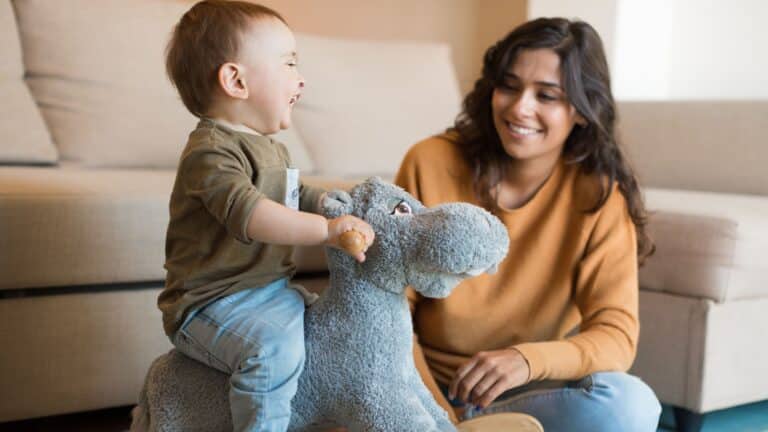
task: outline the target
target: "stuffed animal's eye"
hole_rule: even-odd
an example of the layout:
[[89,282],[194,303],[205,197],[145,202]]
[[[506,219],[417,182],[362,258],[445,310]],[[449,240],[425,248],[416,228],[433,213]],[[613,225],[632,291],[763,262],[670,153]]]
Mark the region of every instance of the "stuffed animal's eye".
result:
[[393,215],[397,215],[412,214],[412,210],[409,204],[404,201],[400,201],[395,207],[392,213]]

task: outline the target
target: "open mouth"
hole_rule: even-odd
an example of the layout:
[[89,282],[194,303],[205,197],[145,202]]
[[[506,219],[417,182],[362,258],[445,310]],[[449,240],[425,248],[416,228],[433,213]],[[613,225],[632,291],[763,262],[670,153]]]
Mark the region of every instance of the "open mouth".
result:
[[292,106],[300,99],[301,95],[300,93],[291,97],[290,102],[289,100],[289,105]]
[[542,132],[542,130],[540,129],[533,128],[517,125],[510,122],[505,121],[505,124],[509,131],[517,135],[524,136],[531,136]]

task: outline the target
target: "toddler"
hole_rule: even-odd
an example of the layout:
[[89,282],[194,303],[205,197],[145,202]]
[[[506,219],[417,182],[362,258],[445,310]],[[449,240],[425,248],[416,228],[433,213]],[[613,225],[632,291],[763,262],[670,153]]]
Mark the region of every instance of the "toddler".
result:
[[[352,215],[329,220],[317,214],[323,190],[302,184],[285,147],[268,136],[290,126],[292,107],[301,95],[304,82],[297,69],[295,38],[281,16],[271,9],[250,2],[210,0],[197,3],[181,18],[168,45],[166,64],[168,74],[189,111],[200,119],[182,154],[170,201],[170,218],[166,240],[166,285],[158,299],[165,331],[179,351],[231,376],[229,397],[233,424],[235,431],[285,431],[290,419],[291,403],[305,359],[303,324],[304,309],[314,296],[289,282],[296,268],[291,260],[292,245],[326,244],[337,247],[341,233],[353,229],[364,234],[367,249],[375,237],[370,226]],[[360,261],[365,260],[364,251],[355,256]]]

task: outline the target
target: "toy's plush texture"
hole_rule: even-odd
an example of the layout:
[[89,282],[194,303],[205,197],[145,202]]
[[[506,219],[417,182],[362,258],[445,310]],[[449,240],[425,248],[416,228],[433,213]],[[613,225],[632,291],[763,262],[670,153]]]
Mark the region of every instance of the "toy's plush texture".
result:
[[[412,325],[404,288],[409,285],[426,297],[444,298],[464,278],[494,269],[507,253],[508,231],[497,218],[479,207],[460,203],[443,205],[429,209],[398,187],[372,177],[348,193],[340,191],[330,192],[324,203],[324,212],[329,218],[351,213],[365,220],[374,228],[376,239],[361,265],[343,251],[327,248],[331,284],[305,314],[307,359],[294,402],[289,431],[313,430],[318,426],[345,426],[349,431],[416,432],[456,430],[443,409],[438,406],[422,381],[415,367],[412,354]],[[132,430],[171,431],[219,431],[232,430],[227,399],[227,376],[172,350],[151,365],[135,414]]]

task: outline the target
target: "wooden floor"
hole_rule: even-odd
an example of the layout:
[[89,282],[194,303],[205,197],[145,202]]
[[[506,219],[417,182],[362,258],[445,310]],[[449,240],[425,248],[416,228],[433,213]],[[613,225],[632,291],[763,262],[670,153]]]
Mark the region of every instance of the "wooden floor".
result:
[[128,406],[97,411],[59,416],[48,417],[31,420],[7,423],[0,423],[0,432],[123,432],[130,428],[130,412],[132,407]]

